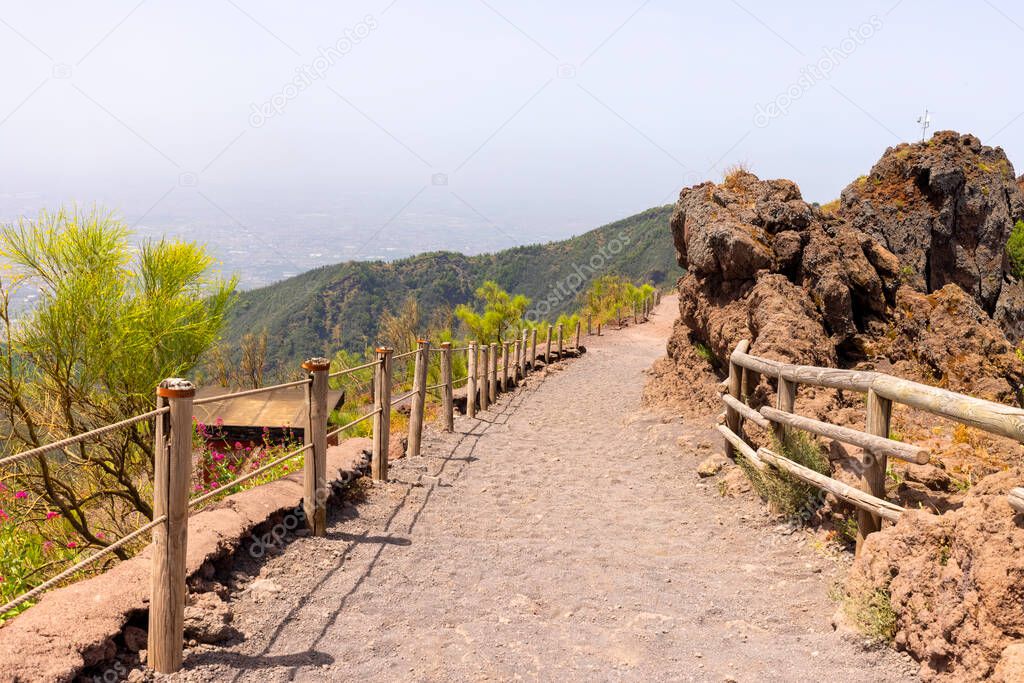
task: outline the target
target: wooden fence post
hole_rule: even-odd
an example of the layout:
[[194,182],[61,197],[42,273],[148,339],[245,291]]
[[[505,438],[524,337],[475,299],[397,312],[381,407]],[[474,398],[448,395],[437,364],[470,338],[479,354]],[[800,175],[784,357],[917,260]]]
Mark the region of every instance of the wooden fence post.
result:
[[476,341],[470,341],[468,345],[467,368],[467,396],[466,413],[468,417],[475,418],[476,414],[477,398],[477,375],[478,353],[478,346]]
[[577,318],[575,329],[575,348],[579,351],[581,344],[581,334],[582,322]]
[[518,384],[522,377],[521,352],[521,341],[518,335],[512,343],[513,353],[512,370],[513,368],[512,378],[513,384]]
[[305,452],[303,458],[303,506],[308,528],[316,536],[323,536],[326,532],[326,503],[327,495],[326,470],[327,427],[329,412],[327,401],[330,361],[321,357],[307,359],[301,367],[309,373],[311,381],[306,387],[308,415],[304,429],[304,445],[312,445],[312,449]]
[[587,336],[591,336],[593,333],[593,328],[592,326],[593,318],[592,314],[588,313],[587,316]]
[[[777,409],[786,412],[793,412],[797,393],[797,386],[796,382],[786,379],[780,377],[777,382]],[[774,423],[773,428],[776,438],[780,443],[783,442],[785,427],[783,424]]]
[[481,410],[487,410],[490,402],[490,359],[489,361],[490,348],[485,344],[480,345],[478,369],[479,398]]
[[407,449],[407,456],[420,456],[425,406],[430,344],[428,340],[418,339],[415,359],[412,401],[410,415]]
[[[741,396],[743,369],[732,361],[730,356],[728,363],[728,393],[734,398],[739,400]],[[725,413],[726,419],[726,427],[734,433],[742,437],[741,430],[742,421],[739,413],[727,404]],[[749,340],[742,340],[735,346],[735,352],[744,353],[749,349]],[[731,446],[727,441],[724,446],[726,456],[731,455]]]
[[155,440],[153,512],[154,518],[166,515],[167,520],[154,528],[152,533],[153,553],[148,639],[148,665],[160,673],[173,673],[180,669],[183,657],[183,630],[186,593],[186,565],[188,518],[188,499],[191,481],[192,459],[192,407],[195,390],[190,381],[170,377],[162,382],[157,389],[157,407],[170,406],[170,412],[156,418]]
[[597,336],[602,336],[602,322],[599,320],[597,324]]
[[452,342],[443,342],[440,347],[440,364],[442,388],[442,408],[444,423],[444,432],[454,432],[454,398],[452,364]]
[[535,326],[533,329],[532,327],[531,342],[531,358],[530,362],[531,370],[536,369],[537,350],[537,346],[538,330]]
[[[877,498],[884,498],[887,461],[886,454],[866,450],[862,461],[861,488]],[[877,394],[873,389],[869,389],[867,395],[867,410],[865,432],[876,436],[889,437],[891,419],[892,401]],[[855,554],[860,553],[864,539],[870,534],[881,529],[881,517],[866,511],[858,509],[858,530]]]
[[522,379],[525,379],[528,371],[527,363],[528,343],[528,330],[524,329],[521,336],[520,351],[520,370]]
[[371,475],[374,480],[386,481],[388,477],[388,461],[390,442],[391,388],[392,378],[392,359],[393,349],[384,347],[377,347],[376,354],[378,364],[375,368],[375,413],[373,421],[373,446],[371,466]]
[[501,344],[502,348],[502,363],[501,382],[500,386],[502,392],[506,392],[510,389],[509,380],[509,373],[511,357],[510,350],[510,342],[506,341]]
[[558,357],[559,361],[563,360],[564,356],[563,345],[564,327],[564,323],[559,323],[557,333],[557,349]]
[[500,356],[498,343],[492,342],[490,345],[490,357],[489,380],[488,384],[489,390],[489,399],[491,403],[496,402],[498,393],[498,365]]
[[638,324],[639,320],[638,321],[637,306],[634,300],[631,304],[632,309],[633,325]]
[[552,328],[550,324],[547,326],[546,341],[546,345],[544,358],[546,366],[550,365],[551,361]]

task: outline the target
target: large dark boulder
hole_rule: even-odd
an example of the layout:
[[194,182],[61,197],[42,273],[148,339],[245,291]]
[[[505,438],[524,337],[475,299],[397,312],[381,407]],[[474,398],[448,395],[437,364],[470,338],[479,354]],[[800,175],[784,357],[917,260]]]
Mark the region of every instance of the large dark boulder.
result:
[[[984,146],[975,136],[942,130],[925,143],[904,144],[888,149],[867,175],[856,180],[843,190],[838,216],[850,225],[874,238],[901,259],[904,283],[923,293],[931,293],[954,283],[970,294],[987,314],[994,314],[1009,270],[1004,250],[1014,222],[1024,217],[1024,201],[1011,164],[1001,148]],[[1006,332],[1016,332],[1012,324]]]

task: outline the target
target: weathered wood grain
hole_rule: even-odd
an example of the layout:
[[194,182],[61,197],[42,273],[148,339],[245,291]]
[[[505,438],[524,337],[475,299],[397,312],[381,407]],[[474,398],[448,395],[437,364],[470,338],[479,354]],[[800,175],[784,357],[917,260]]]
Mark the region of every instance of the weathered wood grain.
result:
[[757,455],[761,460],[802,480],[835,495],[840,498],[861,509],[893,522],[897,522],[904,508],[882,499],[876,497],[803,466],[772,451],[762,447],[757,450]]
[[836,425],[765,406],[760,409],[760,416],[773,422],[800,429],[824,437],[870,450],[917,464],[928,463],[931,455],[928,449],[859,431],[855,429]]

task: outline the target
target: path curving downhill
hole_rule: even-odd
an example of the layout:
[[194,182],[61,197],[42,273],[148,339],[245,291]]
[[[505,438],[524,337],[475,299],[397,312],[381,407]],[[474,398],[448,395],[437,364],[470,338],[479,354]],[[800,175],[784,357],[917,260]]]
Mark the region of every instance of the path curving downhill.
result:
[[780,535],[754,500],[724,499],[695,475],[696,466],[718,442],[707,425],[646,413],[639,405],[646,370],[663,352],[677,308],[675,298],[666,297],[650,323],[588,339],[589,352],[501,399],[477,421],[457,417],[455,434],[428,431],[423,444],[424,457],[396,461],[389,484],[373,486],[366,501],[334,514],[327,538],[300,538],[259,568],[259,581],[232,598],[236,626],[246,637],[228,648],[191,648],[179,679],[201,681],[471,680],[888,681],[916,680],[913,662],[886,649],[869,649],[834,632],[828,623],[834,608],[827,595],[843,563],[813,548],[804,534]]

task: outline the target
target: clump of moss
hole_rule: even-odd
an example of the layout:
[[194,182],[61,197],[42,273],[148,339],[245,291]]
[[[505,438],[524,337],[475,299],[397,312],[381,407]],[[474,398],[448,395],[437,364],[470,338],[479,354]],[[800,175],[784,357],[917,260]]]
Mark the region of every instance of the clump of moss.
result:
[[1024,221],[1018,220],[1012,230],[1006,246],[1006,251],[1012,274],[1019,279],[1024,278]]

